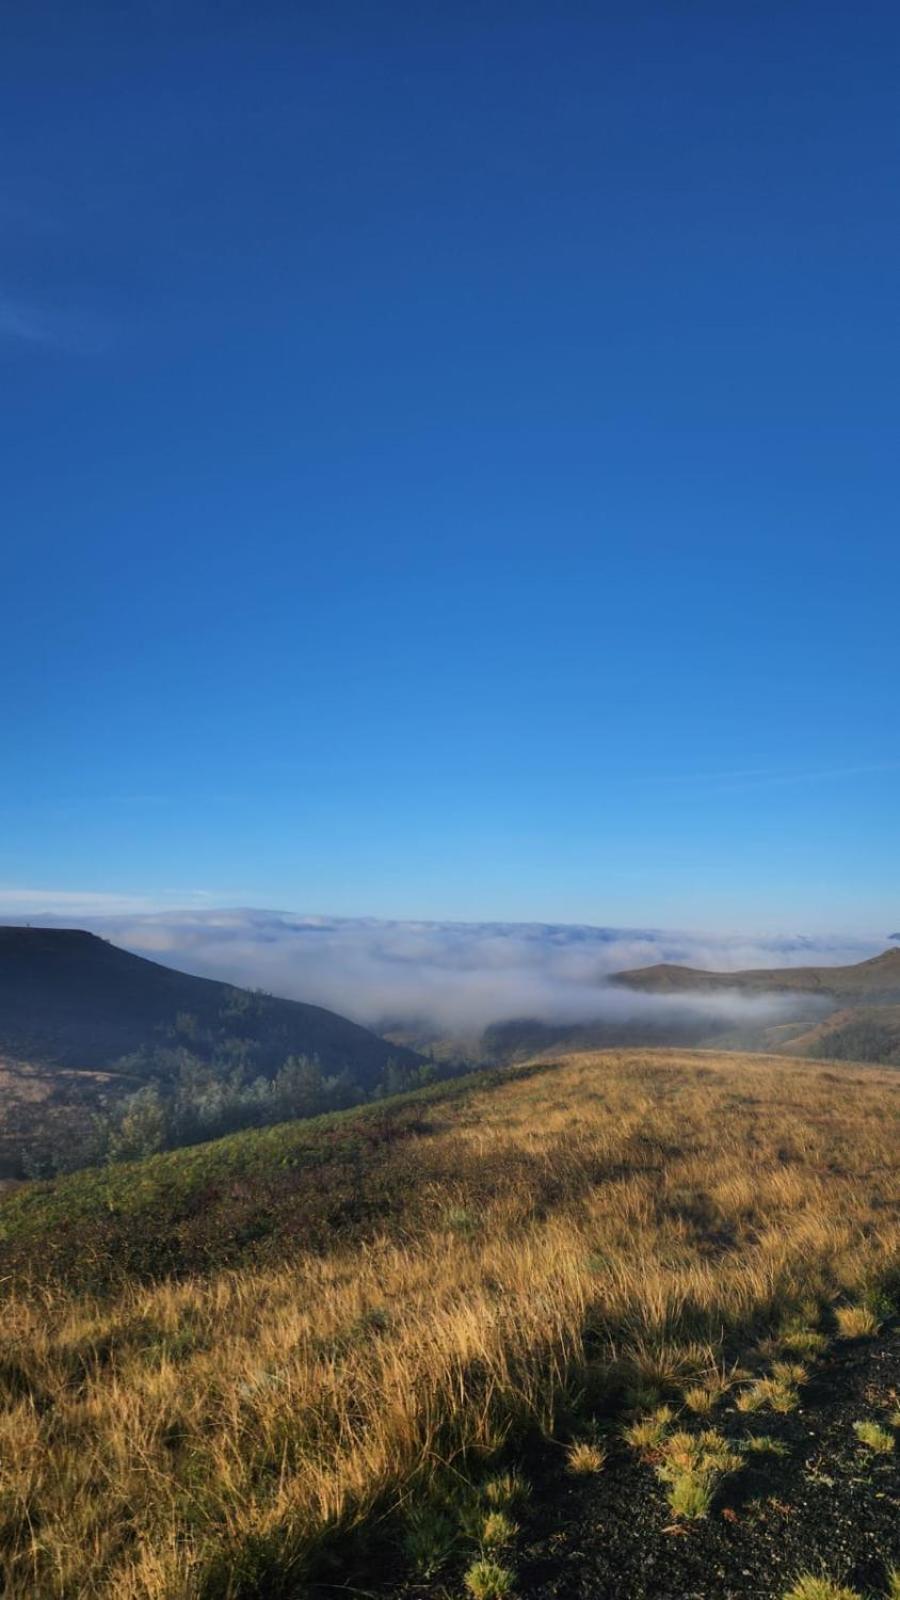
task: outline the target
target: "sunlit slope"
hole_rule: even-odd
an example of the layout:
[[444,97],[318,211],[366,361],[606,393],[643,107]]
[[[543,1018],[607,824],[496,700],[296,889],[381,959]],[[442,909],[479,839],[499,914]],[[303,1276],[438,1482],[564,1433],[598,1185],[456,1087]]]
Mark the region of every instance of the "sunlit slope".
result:
[[[8,1203],[1,1269],[18,1279],[3,1314],[8,1358],[2,1368],[4,1465],[16,1492],[8,1507],[2,1558],[8,1593],[164,1599],[291,1592],[325,1537],[401,1504],[404,1519],[448,1461],[463,1478],[534,1423],[550,1429],[563,1392],[600,1395],[612,1407],[623,1390],[676,1393],[790,1314],[815,1317],[834,1302],[888,1283],[900,1259],[900,1077],[877,1069],[667,1052],[606,1052],[324,1120],[322,1125],[237,1136],[201,1153],[180,1152],[109,1175],[82,1174]],[[194,1271],[181,1281],[113,1284],[134,1230],[178,1239]],[[62,1284],[28,1291],[21,1274],[29,1257],[39,1276],[68,1216],[78,1244]],[[92,1236],[95,1277],[109,1286],[99,1301],[80,1292]],[[197,1221],[212,1200],[215,1225],[206,1235]]]
[[754,969],[731,972],[709,971],[665,962],[619,972],[612,978],[617,984],[636,990],[661,994],[724,991],[754,994],[811,994],[847,1001],[900,1002],[900,948],[894,948],[868,960],[853,965]]

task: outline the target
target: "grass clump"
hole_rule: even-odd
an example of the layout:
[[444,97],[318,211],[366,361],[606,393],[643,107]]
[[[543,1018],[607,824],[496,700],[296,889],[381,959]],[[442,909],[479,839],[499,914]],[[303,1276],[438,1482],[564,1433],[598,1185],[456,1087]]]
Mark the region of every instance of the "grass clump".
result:
[[589,1475],[601,1471],[607,1459],[607,1452],[602,1445],[583,1440],[574,1442],[567,1449],[567,1465],[569,1472],[578,1475]]
[[753,1412],[766,1407],[780,1414],[786,1414],[796,1409],[800,1401],[800,1395],[796,1383],[798,1374],[806,1377],[806,1369],[795,1363],[775,1363],[771,1376],[759,1379],[756,1383],[738,1394],[735,1403],[738,1410],[745,1413]]
[[668,1428],[674,1419],[674,1413],[671,1407],[665,1405],[656,1408],[649,1416],[638,1419],[623,1430],[623,1438],[633,1448],[643,1453],[651,1453],[660,1448]]
[[760,1434],[748,1438],[743,1442],[742,1447],[749,1454],[769,1454],[779,1456],[787,1456],[790,1452],[786,1444],[770,1435]]
[[685,1472],[672,1479],[670,1483],[667,1496],[670,1509],[674,1517],[683,1520],[701,1520],[709,1514],[718,1483],[713,1477],[692,1472]]
[[880,1323],[875,1313],[867,1304],[841,1306],[834,1311],[838,1330],[838,1337],[844,1340],[853,1340],[876,1336],[880,1328]]
[[891,1568],[887,1574],[887,1600],[900,1600],[900,1568]]
[[684,1404],[689,1410],[698,1415],[709,1414],[714,1407],[717,1396],[708,1386],[696,1385],[687,1389],[684,1394]]
[[776,1361],[772,1367],[772,1376],[777,1382],[792,1385],[799,1386],[808,1381],[809,1374],[807,1368],[802,1363],[794,1362]]
[[463,1579],[464,1587],[473,1600],[502,1600],[512,1592],[514,1577],[510,1569],[501,1566],[492,1559],[479,1559],[468,1568]]
[[886,1454],[893,1452],[895,1445],[895,1439],[893,1434],[873,1421],[860,1421],[853,1424],[853,1429],[859,1442],[875,1453]]
[[427,1579],[435,1575],[450,1557],[457,1540],[458,1528],[444,1508],[426,1503],[412,1508],[407,1515],[402,1541],[404,1555],[417,1575]]
[[663,1444],[663,1460],[657,1467],[657,1475],[667,1486],[667,1497],[670,1509],[676,1518],[691,1520],[703,1518],[708,1514],[717,1491],[724,1478],[742,1467],[742,1456],[723,1436],[713,1429],[708,1429],[695,1436],[683,1430],[670,1435]]
[[810,1358],[823,1354],[828,1346],[827,1337],[816,1329],[798,1327],[785,1330],[779,1333],[778,1342],[781,1348],[787,1352]]
[[857,1591],[838,1584],[824,1576],[808,1574],[799,1577],[789,1591],[783,1596],[783,1600],[863,1600]]
[[518,1530],[516,1525],[504,1511],[496,1510],[490,1512],[484,1517],[481,1528],[480,1541],[486,1548],[496,1548],[510,1543],[514,1538]]
[[487,1479],[482,1487],[482,1494],[488,1505],[497,1509],[506,1509],[527,1498],[528,1488],[524,1480],[515,1472],[507,1471]]

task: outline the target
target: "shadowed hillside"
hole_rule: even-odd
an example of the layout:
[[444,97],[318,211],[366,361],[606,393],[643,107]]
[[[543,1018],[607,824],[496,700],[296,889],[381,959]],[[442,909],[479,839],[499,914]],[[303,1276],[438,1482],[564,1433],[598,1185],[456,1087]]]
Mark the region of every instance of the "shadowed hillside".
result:
[[217,981],[186,974],[125,951],[86,931],[63,929],[0,927],[0,1055],[27,1063],[94,1070],[109,1067],[131,1053],[156,1044],[164,1034],[179,1033],[188,1044],[203,1043],[205,1037],[236,1037],[253,1043],[259,1068],[272,1071],[290,1054],[316,1055],[326,1070],[352,1069],[360,1081],[374,1081],[390,1057],[415,1061],[413,1053],[386,1042],[368,1030],[322,1007],[251,992]]
[[47,1175],[111,1157],[115,1159],[206,1139],[239,1126],[263,1124],[351,1104],[389,1087],[400,1088],[417,1080],[421,1057],[328,1010],[186,974],[126,952],[89,933],[76,930],[0,927],[0,1179]]

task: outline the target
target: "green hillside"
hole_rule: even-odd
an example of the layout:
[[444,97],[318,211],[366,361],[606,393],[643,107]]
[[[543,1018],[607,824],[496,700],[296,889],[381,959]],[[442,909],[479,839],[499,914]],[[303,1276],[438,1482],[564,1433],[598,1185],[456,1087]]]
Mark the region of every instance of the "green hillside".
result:
[[333,1248],[343,1237],[386,1228],[395,1210],[416,1211],[428,1175],[421,1140],[433,1130],[442,1108],[502,1082],[528,1076],[534,1067],[473,1074],[371,1105],[234,1134],[194,1146],[25,1185],[0,1204],[0,1279],[62,1279],[83,1288],[100,1289],[119,1282],[237,1266],[248,1261],[288,1256],[296,1250]]

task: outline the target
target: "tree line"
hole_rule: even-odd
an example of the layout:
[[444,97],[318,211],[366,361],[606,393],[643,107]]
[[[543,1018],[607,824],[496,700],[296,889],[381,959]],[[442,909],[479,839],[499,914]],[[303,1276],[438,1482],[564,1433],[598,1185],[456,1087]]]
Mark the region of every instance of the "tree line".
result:
[[288,1055],[273,1076],[254,1070],[254,1045],[240,1036],[220,1038],[208,1058],[188,1046],[192,1038],[191,1019],[180,1017],[168,1040],[158,1045],[145,1047],[117,1061],[112,1070],[123,1077],[143,1080],[138,1088],[93,1115],[79,1130],[49,1131],[20,1151],[23,1175],[42,1179],[93,1165],[137,1159],[165,1150],[196,1144],[234,1132],[297,1118],[309,1118],[406,1091],[469,1071],[470,1063],[428,1061],[410,1065],[389,1057],[374,1084],[362,1086],[350,1068],[328,1075],[315,1055]]

